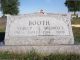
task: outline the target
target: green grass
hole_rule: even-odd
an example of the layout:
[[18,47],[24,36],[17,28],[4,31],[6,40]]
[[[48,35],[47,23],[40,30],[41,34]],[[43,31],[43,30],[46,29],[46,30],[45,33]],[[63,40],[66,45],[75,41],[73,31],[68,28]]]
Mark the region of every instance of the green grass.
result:
[[[80,44],[80,27],[71,27],[73,28],[73,32],[74,36],[75,44]],[[80,24],[80,18],[73,18],[72,23],[72,24],[76,25],[74,24]]]
[[5,29],[0,29],[0,32],[5,32]]
[[80,18],[73,18],[72,20],[72,24],[80,24]]
[[76,54],[52,54],[45,56],[42,55],[35,52],[32,52],[23,54],[19,54],[7,52],[0,52],[0,60],[4,60],[2,59],[9,60],[80,60],[80,55]]
[[78,27],[73,27],[73,31],[75,43],[80,43],[80,28]]
[[4,26],[0,26],[0,32],[4,32],[5,31],[5,27]]

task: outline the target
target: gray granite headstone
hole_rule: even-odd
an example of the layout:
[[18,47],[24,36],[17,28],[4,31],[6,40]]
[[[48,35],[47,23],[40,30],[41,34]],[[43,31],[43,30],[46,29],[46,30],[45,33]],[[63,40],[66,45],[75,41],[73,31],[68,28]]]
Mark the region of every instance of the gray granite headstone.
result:
[[48,14],[42,14],[44,15],[38,14],[31,14],[21,15],[13,16],[11,15],[7,16],[7,21],[6,30],[5,41],[5,45],[20,45],[35,46],[44,46],[48,45],[46,46],[52,45],[67,44],[74,44],[74,40],[72,30],[71,23],[70,18],[71,20],[70,15],[64,14],[52,14],[46,13]]

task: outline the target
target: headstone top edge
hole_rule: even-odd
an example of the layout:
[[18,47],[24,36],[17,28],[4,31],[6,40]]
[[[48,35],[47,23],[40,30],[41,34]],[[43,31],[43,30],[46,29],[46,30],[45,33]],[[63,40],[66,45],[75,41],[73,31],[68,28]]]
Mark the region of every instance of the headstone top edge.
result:
[[69,14],[65,14],[61,13],[57,14],[59,13],[44,13],[44,14],[37,12],[33,13],[30,13],[24,14],[12,15],[6,14],[6,16],[28,16],[26,15],[31,16],[70,16],[68,17],[72,16]]

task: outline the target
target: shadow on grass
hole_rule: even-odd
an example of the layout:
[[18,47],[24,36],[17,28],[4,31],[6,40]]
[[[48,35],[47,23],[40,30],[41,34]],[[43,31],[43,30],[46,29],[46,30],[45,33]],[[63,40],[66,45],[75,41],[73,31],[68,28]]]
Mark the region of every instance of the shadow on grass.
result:
[[5,32],[0,32],[0,45],[4,45],[5,44],[4,40],[5,36]]
[[74,36],[75,44],[80,44],[80,27],[73,27],[73,32]]

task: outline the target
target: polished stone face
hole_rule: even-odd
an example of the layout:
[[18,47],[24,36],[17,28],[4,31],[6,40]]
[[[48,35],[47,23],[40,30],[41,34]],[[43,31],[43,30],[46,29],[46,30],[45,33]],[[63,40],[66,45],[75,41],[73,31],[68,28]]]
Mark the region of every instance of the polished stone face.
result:
[[52,15],[49,14],[45,15],[29,14],[27,15],[12,16],[8,16],[7,19],[6,33],[5,40],[6,45],[37,45],[35,46],[40,45],[48,45],[63,44],[73,44],[74,42],[72,31],[70,19],[70,16],[66,15],[61,15],[55,14],[57,15],[52,14]]

